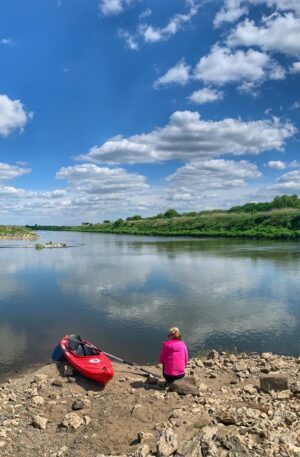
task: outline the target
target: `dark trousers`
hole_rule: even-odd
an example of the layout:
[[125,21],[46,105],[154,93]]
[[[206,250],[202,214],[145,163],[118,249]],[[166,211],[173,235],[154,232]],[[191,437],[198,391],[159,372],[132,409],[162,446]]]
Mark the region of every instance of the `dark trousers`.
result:
[[185,374],[186,373],[184,373],[180,375],[175,375],[177,376],[170,375],[163,373],[163,375],[167,383],[172,383],[177,380],[184,378]]

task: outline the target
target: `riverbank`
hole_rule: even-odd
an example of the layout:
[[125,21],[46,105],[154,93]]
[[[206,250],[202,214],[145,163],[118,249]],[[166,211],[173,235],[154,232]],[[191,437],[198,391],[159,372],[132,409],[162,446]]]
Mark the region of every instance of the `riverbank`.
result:
[[[124,365],[115,364],[115,378],[102,390],[93,383],[73,373],[67,365],[58,366],[52,363],[17,374],[0,386],[1,409],[0,442],[1,456],[30,457],[40,456],[51,457],[155,456],[160,457],[192,457],[219,456],[223,457],[262,456],[300,456],[300,390],[299,375],[300,359],[270,354],[245,354],[233,355],[211,351],[208,356],[190,360],[187,377],[170,388],[166,388],[161,381],[144,378],[137,369]],[[160,374],[158,367],[146,367],[154,373]]]
[[0,225],[0,240],[30,240],[30,241],[38,239],[38,235],[30,229],[19,226],[5,225]]

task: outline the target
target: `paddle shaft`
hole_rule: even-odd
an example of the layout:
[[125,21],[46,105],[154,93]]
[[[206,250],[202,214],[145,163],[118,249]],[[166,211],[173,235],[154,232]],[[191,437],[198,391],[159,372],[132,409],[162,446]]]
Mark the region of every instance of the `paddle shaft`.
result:
[[97,350],[97,351],[101,352],[107,356],[115,359],[122,363],[123,363],[136,368],[142,371],[148,375],[150,375],[158,379],[160,379],[159,376],[149,371],[144,369],[133,363],[120,358],[112,354],[106,352],[98,348],[94,345],[88,342],[78,340],[74,340],[79,343],[83,346],[84,344],[88,346]]

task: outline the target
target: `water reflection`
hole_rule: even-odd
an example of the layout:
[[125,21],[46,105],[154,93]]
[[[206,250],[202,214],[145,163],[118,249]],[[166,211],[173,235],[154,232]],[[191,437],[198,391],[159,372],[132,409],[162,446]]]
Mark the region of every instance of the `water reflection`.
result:
[[[167,328],[175,324],[181,326],[192,354],[209,347],[229,348],[236,347],[242,350],[265,350],[297,354],[299,345],[299,310],[298,299],[300,292],[298,276],[300,257],[300,246],[295,243],[261,242],[214,240],[149,238],[60,232],[43,232],[42,241],[61,241],[76,246],[69,249],[45,250],[14,248],[0,249],[1,263],[0,302],[1,318],[0,337],[11,343],[11,347],[21,347],[27,350],[0,353],[0,371],[34,361],[46,360],[57,340],[67,332],[81,333],[108,351],[141,362],[152,362],[156,359]],[[0,247],[6,245],[2,240]]]

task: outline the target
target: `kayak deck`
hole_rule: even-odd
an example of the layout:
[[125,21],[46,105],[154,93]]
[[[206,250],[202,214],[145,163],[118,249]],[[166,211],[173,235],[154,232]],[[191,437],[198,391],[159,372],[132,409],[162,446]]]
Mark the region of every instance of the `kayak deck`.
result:
[[114,372],[112,364],[106,355],[86,340],[81,340],[80,337],[72,335],[67,335],[60,340],[60,345],[65,357],[75,370],[82,374],[82,375],[103,385],[105,385],[114,377]]

